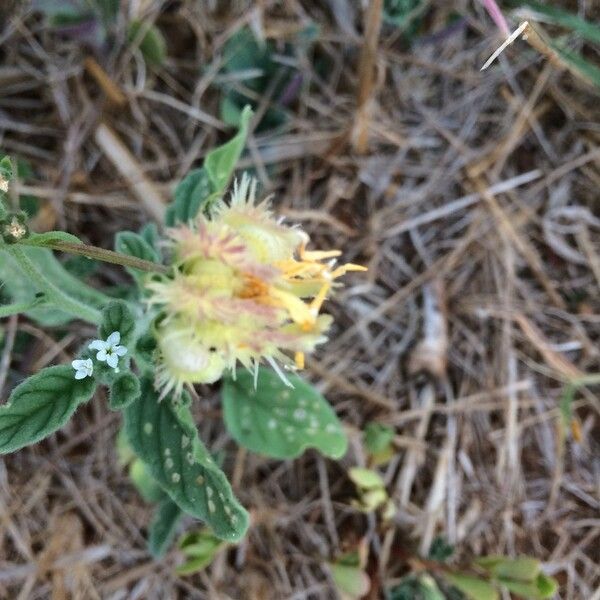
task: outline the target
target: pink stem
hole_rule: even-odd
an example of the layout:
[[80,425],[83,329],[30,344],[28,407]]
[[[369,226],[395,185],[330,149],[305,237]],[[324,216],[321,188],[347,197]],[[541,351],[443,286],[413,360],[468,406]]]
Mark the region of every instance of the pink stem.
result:
[[508,26],[507,22],[503,14],[495,0],[481,0],[489,14],[497,26],[507,38],[510,34],[510,30]]

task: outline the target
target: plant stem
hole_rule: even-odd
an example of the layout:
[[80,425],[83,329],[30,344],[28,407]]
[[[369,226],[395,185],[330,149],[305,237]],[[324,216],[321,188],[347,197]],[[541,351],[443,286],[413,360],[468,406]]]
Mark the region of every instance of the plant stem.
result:
[[[171,270],[166,266],[131,256],[94,246],[60,241],[57,240],[43,245],[47,248],[58,251],[85,256],[89,258],[136,269],[147,272],[166,274]],[[27,245],[27,239],[23,239],[20,243],[22,245]]]
[[22,302],[10,304],[0,306],[0,318],[5,318],[17,314],[29,311],[39,305],[44,301],[40,298],[36,298],[32,301],[26,302]]
[[94,324],[99,324],[101,320],[101,313],[97,310],[87,305],[76,300],[62,291],[43,275],[22,249],[17,244],[4,246],[3,249],[7,250],[17,262],[19,266],[29,278],[39,289],[45,293],[46,300],[52,303],[60,310],[70,314],[75,317]]

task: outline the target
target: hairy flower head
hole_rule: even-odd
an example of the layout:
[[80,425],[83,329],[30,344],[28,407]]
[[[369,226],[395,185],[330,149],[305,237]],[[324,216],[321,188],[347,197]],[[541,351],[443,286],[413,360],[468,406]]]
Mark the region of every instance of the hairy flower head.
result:
[[334,262],[340,251],[313,252],[305,250],[309,237],[299,228],[285,226],[273,218],[267,200],[256,204],[256,182],[245,175],[239,184],[235,183],[230,203],[220,202],[212,208],[210,217],[200,215],[194,223],[169,230],[176,275],[149,282],[150,303],[159,308],[161,315],[156,322],[155,331],[161,358],[156,381],[165,394],[172,390],[179,392],[185,383],[212,383],[221,377],[225,369],[235,370],[237,362],[250,369],[256,368],[263,359],[268,362],[285,378],[278,365],[303,367],[304,355],[324,340],[332,319],[329,315],[320,314],[321,307],[338,277],[351,270],[365,270],[360,266],[349,264],[337,267]]

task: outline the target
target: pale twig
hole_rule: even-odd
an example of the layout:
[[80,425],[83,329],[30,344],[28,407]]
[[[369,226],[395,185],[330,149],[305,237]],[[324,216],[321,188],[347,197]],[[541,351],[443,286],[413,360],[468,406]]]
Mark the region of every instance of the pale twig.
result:
[[144,208],[157,222],[162,224],[164,219],[166,201],[147,177],[137,161],[112,129],[102,123],[95,131],[95,140],[111,163],[123,177],[133,193],[137,196]]

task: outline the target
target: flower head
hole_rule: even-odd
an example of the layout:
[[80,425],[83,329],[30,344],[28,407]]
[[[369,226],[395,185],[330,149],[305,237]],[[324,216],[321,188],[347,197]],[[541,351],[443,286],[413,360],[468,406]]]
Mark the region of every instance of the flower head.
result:
[[94,340],[89,344],[88,348],[92,350],[97,350],[96,359],[99,361],[105,362],[112,368],[116,369],[118,364],[119,357],[124,356],[127,352],[127,347],[120,345],[120,333],[116,331],[109,335],[106,341],[100,340]]
[[75,379],[78,380],[83,379],[89,376],[91,377],[93,373],[93,364],[91,359],[79,359],[71,361],[72,366],[75,370]]
[[149,302],[160,309],[160,317],[156,320],[155,331],[161,356],[157,382],[165,394],[174,389],[178,393],[185,383],[211,383],[219,379],[226,368],[234,370],[238,362],[249,369],[256,368],[263,358],[280,371],[276,365],[303,367],[304,354],[326,339],[325,335],[332,321],[331,316],[318,314],[338,277],[351,270],[366,270],[356,265],[334,266],[340,251],[312,252],[306,250],[309,237],[299,228],[285,226],[274,219],[267,201],[256,203],[256,182],[245,175],[239,184],[235,183],[230,203],[220,202],[212,209],[210,217],[200,215],[193,224],[180,226],[169,231],[176,269],[174,277],[162,277],[146,284],[151,293]]

